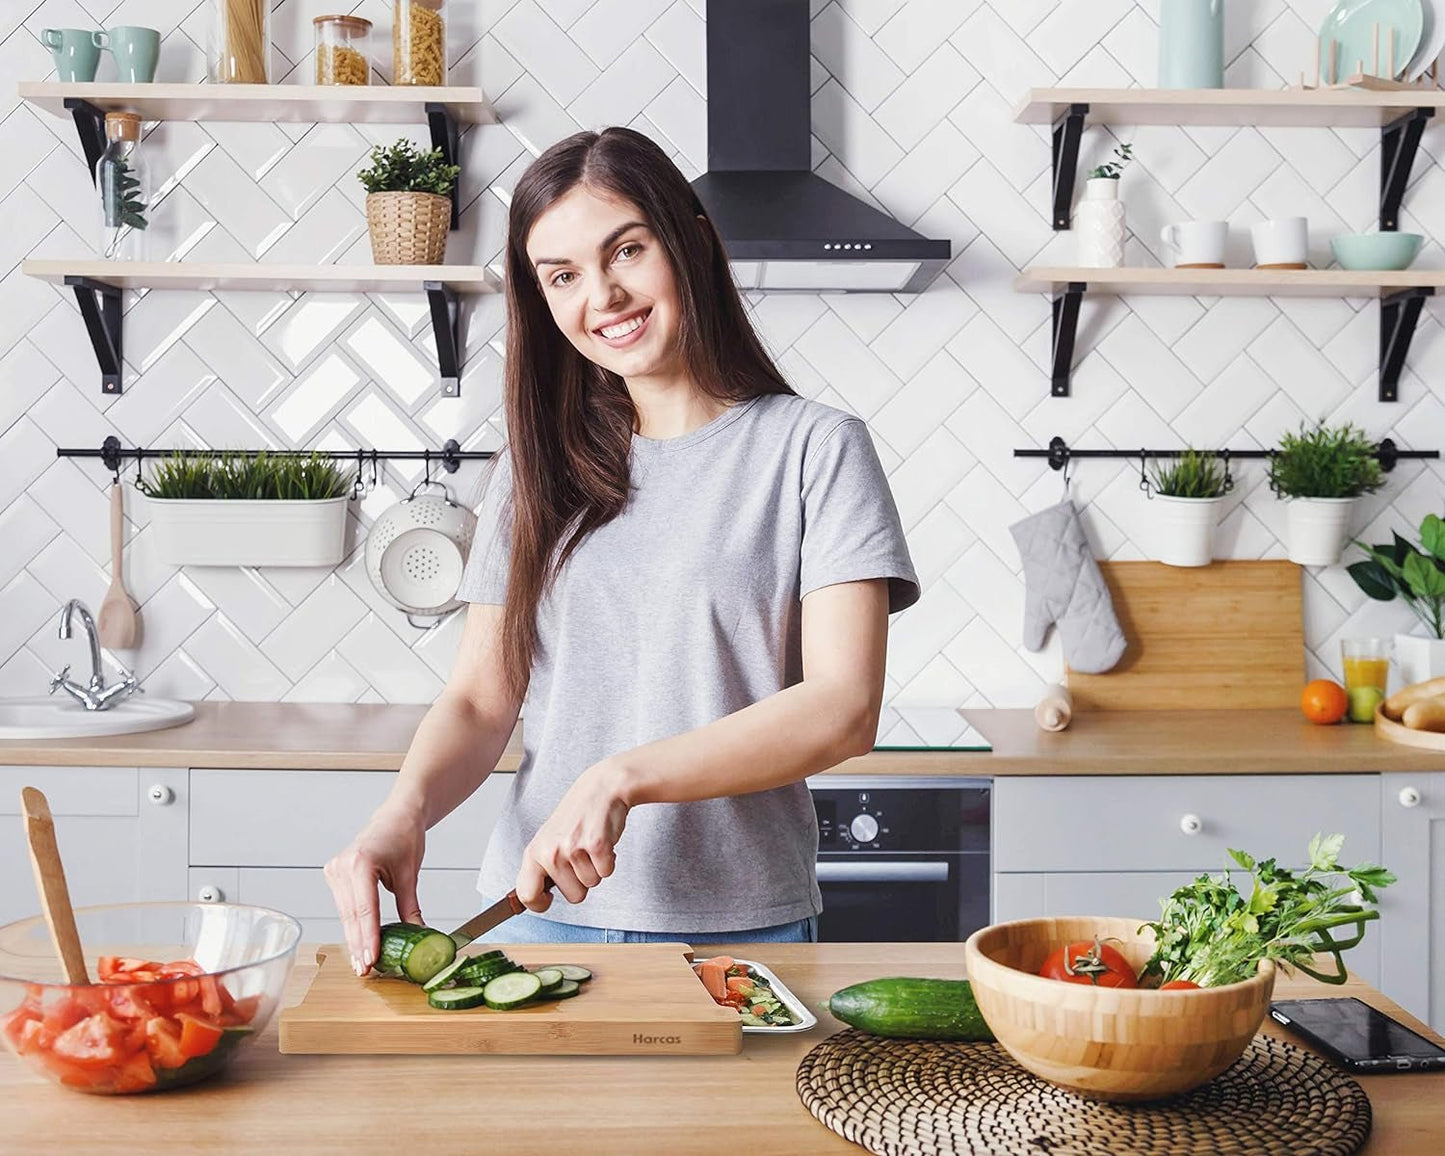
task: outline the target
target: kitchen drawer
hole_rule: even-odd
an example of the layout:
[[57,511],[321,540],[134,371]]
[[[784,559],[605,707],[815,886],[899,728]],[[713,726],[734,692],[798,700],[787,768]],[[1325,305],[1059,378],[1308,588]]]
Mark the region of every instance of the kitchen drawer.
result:
[[1221,870],[1230,864],[1226,849],[1235,848],[1294,867],[1305,865],[1308,842],[1318,832],[1345,834],[1344,859],[1349,863],[1380,860],[1380,807],[1377,775],[1242,776],[1094,776],[998,777],[993,790],[993,865],[996,872],[1177,871]]
[[21,789],[27,785],[44,791],[53,816],[136,816],[139,810],[138,778],[140,773],[136,768],[102,767],[0,766],[0,815],[18,817],[21,813]]
[[[194,866],[320,867],[350,842],[390,791],[395,775],[390,772],[303,771],[194,769],[190,773],[190,862]],[[476,870],[514,777],[509,773],[494,773],[464,803],[428,833],[425,861],[429,867]]]
[[[199,900],[204,888],[213,888],[220,901],[245,903],[269,907],[291,914],[303,924],[303,943],[339,942],[344,938],[330,889],[320,869],[232,868],[204,867],[190,870],[190,898]],[[420,874],[418,892],[424,919],[432,926],[450,930],[479,912],[488,901],[476,890],[477,871],[424,868]],[[397,917],[393,897],[383,888],[380,892],[382,922],[394,921]]]

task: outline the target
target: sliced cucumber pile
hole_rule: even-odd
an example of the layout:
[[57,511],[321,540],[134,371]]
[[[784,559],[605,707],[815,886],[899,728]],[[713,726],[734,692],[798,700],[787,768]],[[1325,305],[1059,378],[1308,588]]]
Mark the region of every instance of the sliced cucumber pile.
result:
[[591,970],[571,964],[554,964],[528,969],[510,959],[501,950],[491,950],[472,956],[459,956],[422,982],[430,1006],[442,1010],[466,1010],[484,1005],[495,1010],[511,1010],[528,1004],[572,997],[580,993],[581,984],[592,978]]

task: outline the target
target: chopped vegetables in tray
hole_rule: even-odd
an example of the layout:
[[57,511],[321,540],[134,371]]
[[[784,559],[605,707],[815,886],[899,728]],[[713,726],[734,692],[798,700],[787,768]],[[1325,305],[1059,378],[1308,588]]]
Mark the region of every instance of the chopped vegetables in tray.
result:
[[749,1026],[790,1026],[799,1022],[796,1016],[782,1003],[764,977],[749,966],[726,956],[719,956],[692,964],[693,968],[717,1003],[739,1010],[743,1024]]

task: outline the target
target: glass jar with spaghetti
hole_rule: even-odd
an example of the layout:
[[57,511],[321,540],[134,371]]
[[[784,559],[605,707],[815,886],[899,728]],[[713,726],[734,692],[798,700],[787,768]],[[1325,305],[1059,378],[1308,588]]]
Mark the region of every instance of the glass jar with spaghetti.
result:
[[249,83],[264,84],[269,82],[269,60],[271,45],[269,0],[211,0],[212,17],[209,70],[212,83]]
[[371,22],[365,18],[348,15],[322,15],[313,19],[315,54],[315,77],[317,85],[365,85],[369,84]]
[[445,85],[446,78],[445,0],[395,0],[393,32],[393,69],[392,84],[397,85]]

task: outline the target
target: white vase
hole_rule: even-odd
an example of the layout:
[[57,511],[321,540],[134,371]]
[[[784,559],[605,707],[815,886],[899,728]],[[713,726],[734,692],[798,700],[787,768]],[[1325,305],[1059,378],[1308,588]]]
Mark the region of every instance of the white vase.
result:
[[333,566],[344,557],[347,496],[320,500],[147,499],[159,561],[167,565],[236,566]]
[[1154,494],[1150,500],[1154,515],[1152,551],[1155,560],[1165,564],[1182,567],[1200,567],[1209,565],[1213,559],[1214,532],[1222,498],[1187,498]]
[[1287,501],[1288,559],[1300,565],[1324,566],[1336,564],[1348,537],[1350,524],[1357,498],[1292,498]]
[[1445,642],[1434,638],[1411,635],[1397,634],[1394,640],[1394,658],[1404,686],[1408,686],[1445,675]]
[[1076,207],[1074,221],[1077,250],[1077,264],[1084,267],[1117,268],[1124,264],[1126,207],[1119,198],[1119,179],[1095,178],[1087,181],[1083,198]]

